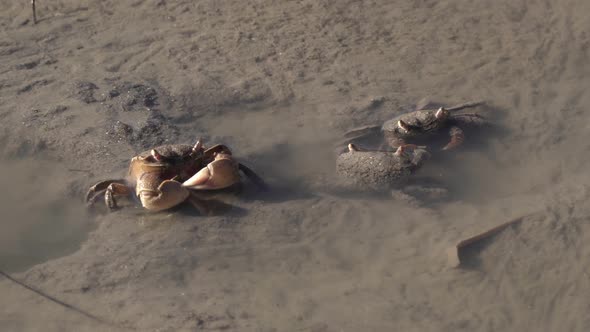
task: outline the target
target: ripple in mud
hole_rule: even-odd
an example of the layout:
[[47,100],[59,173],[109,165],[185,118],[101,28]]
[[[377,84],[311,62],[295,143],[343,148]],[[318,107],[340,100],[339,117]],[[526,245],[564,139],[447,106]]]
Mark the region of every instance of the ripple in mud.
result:
[[28,159],[15,161],[3,161],[0,165],[0,185],[5,189],[0,200],[0,209],[4,215],[0,222],[0,268],[9,271],[20,271],[47,260],[72,253],[78,249],[90,228],[90,224],[86,222],[84,206],[77,200],[72,200],[71,193],[71,182],[68,172],[60,169],[58,165],[37,160]]

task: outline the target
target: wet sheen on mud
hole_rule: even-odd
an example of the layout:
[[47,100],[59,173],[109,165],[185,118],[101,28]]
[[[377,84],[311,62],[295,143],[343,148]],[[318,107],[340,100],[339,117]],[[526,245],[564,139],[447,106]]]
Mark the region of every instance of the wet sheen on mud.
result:
[[92,228],[81,199],[73,196],[72,188],[73,182],[67,177],[72,173],[59,164],[30,158],[19,160],[5,160],[0,163],[0,186],[4,192],[0,201],[0,210],[2,214],[0,221],[0,268],[7,272],[21,271],[41,262],[75,252],[86,237],[88,231]]

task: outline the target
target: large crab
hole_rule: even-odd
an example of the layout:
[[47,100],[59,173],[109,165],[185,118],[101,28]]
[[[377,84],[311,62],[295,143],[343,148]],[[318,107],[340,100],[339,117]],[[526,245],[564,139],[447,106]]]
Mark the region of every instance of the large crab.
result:
[[127,177],[123,179],[101,181],[90,188],[86,196],[87,203],[91,205],[103,195],[107,207],[112,210],[117,208],[117,197],[135,194],[143,207],[151,211],[159,211],[171,208],[180,204],[191,196],[191,191],[205,191],[225,189],[237,185],[240,181],[240,170],[253,182],[263,189],[267,189],[264,181],[250,169],[246,166],[234,160],[228,147],[218,144],[206,150],[200,140],[194,145],[177,144],[159,146],[143,152],[132,158]]
[[374,126],[367,126],[354,129],[345,134],[348,143],[350,142],[380,133],[385,142],[391,147],[394,148],[410,143],[415,144],[428,144],[432,142],[433,137],[446,133],[451,137],[442,149],[447,150],[455,149],[463,143],[465,138],[462,127],[469,127],[480,126],[486,123],[484,117],[475,113],[454,113],[457,111],[478,106],[482,104],[481,102],[475,102],[467,103],[448,108],[442,107],[431,108],[432,104],[426,101],[423,101],[417,106],[415,111],[403,114],[386,121],[382,125]]

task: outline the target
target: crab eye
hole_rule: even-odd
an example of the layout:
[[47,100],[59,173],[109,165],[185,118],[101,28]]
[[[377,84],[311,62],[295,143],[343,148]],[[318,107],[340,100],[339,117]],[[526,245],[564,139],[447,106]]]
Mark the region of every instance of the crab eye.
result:
[[191,152],[195,154],[201,152],[203,149],[202,139],[198,139],[196,143],[193,147]]
[[449,114],[449,111],[446,109],[442,107],[440,107],[435,114],[435,117],[438,119],[446,118]]
[[157,150],[153,149],[151,151],[151,155],[155,161],[163,161],[164,158]]
[[352,143],[349,143],[348,146],[348,151],[351,152],[359,151],[358,147]]
[[398,124],[397,122],[398,127],[402,129],[402,130],[406,132],[410,131],[410,127],[407,123],[402,120],[398,120]]

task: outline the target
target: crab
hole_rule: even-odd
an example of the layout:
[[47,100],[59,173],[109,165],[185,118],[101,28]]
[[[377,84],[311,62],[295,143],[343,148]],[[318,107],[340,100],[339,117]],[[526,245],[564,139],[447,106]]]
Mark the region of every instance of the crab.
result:
[[346,152],[340,154],[336,161],[336,174],[338,178],[335,189],[340,193],[368,193],[380,195],[388,192],[394,199],[404,201],[412,205],[419,206],[424,202],[436,203],[449,198],[449,193],[447,189],[439,186],[435,183],[428,183],[427,178],[415,178],[415,173],[420,169],[430,157],[424,146],[409,144],[401,145],[394,151],[363,149],[350,142]]
[[471,102],[447,108],[443,107],[434,108],[430,108],[431,104],[423,100],[417,107],[415,111],[403,114],[386,121],[381,126],[367,126],[354,129],[346,133],[345,136],[348,142],[353,140],[362,139],[380,132],[386,144],[395,149],[408,143],[418,144],[429,143],[433,137],[446,132],[451,137],[441,150],[450,150],[455,149],[461,145],[465,139],[464,132],[462,127],[476,127],[487,123],[484,117],[475,113],[454,113],[457,111],[478,106],[483,102]]
[[253,182],[262,189],[267,189],[266,185],[262,179],[248,167],[234,160],[231,151],[227,146],[218,144],[205,149],[200,139],[195,145],[176,144],[159,146],[141,153],[131,159],[128,175],[125,179],[107,180],[99,182],[90,188],[86,196],[87,202],[91,207],[102,195],[107,207],[111,210],[118,208],[117,197],[135,195],[145,209],[152,211],[160,211],[172,208],[186,201],[191,195],[191,191],[211,191],[229,188],[240,184],[240,170]]
[[363,190],[382,191],[402,186],[414,172],[421,168],[430,155],[423,147],[410,144],[400,145],[396,151],[369,150],[360,148],[354,144],[348,144],[348,151],[339,155],[336,161],[336,173],[345,186]]

